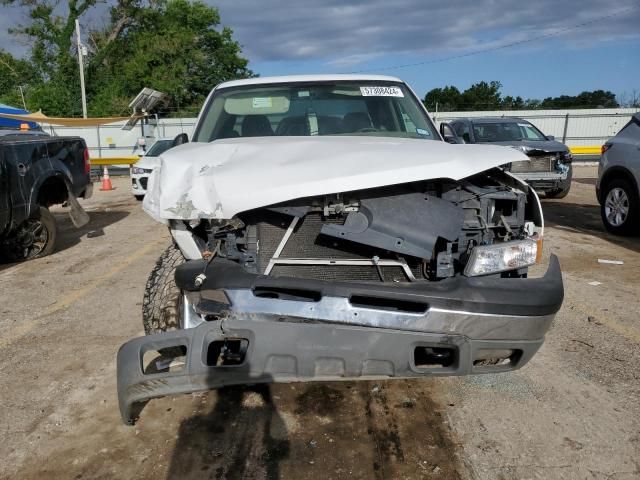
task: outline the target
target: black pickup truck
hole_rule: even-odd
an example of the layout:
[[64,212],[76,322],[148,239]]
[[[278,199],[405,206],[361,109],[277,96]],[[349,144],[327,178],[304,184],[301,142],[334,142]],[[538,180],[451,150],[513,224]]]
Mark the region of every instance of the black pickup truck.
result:
[[84,140],[79,137],[51,137],[44,135],[13,135],[0,136],[0,257],[9,261],[20,261],[47,255],[54,251],[56,238],[56,222],[48,207],[53,205],[67,203],[70,208],[70,216],[75,226],[79,227],[87,223],[89,218],[77,201],[78,197],[87,198],[91,196],[92,188],[88,150]]

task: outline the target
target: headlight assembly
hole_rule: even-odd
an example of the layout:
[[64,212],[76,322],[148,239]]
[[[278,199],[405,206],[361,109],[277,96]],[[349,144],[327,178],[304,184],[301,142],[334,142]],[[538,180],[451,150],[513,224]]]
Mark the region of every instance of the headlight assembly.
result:
[[538,251],[538,243],[534,240],[528,239],[526,240],[505,242],[491,245],[476,246],[472,249],[470,257],[464,271],[465,276],[476,276],[502,272],[529,266],[536,263]]

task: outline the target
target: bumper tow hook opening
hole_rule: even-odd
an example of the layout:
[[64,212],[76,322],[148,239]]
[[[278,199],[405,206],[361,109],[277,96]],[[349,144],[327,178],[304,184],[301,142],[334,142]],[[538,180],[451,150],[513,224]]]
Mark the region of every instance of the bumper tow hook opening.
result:
[[522,350],[504,349],[483,349],[478,351],[478,353],[473,361],[473,367],[494,367],[517,364],[522,355]]
[[142,356],[142,369],[145,374],[150,374],[166,372],[177,372],[183,370],[185,366],[187,347],[182,344],[177,346],[167,347],[156,349],[151,349],[144,352]]
[[437,347],[417,346],[414,350],[414,363],[417,368],[433,369],[434,368],[444,368],[452,366],[456,360],[457,351],[455,348],[447,347]]
[[210,343],[207,350],[207,366],[221,366],[240,365],[244,363],[249,343],[247,339],[226,339],[224,340],[218,340]]

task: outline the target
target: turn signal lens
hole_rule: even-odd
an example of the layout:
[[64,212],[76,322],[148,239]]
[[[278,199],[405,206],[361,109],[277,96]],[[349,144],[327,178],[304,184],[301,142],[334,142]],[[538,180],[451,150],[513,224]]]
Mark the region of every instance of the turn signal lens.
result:
[[540,237],[536,239],[537,249],[535,263],[538,264],[540,263],[542,259],[543,245],[543,239],[544,238]]

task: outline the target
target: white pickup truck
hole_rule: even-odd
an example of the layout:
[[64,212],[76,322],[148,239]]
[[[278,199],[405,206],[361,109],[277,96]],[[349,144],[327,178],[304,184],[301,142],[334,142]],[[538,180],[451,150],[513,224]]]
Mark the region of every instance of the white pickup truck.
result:
[[452,145],[444,142],[419,99],[405,83],[393,77],[353,75],[259,78],[222,83],[213,90],[200,113],[191,143],[181,134],[151,174],[143,207],[153,218],[168,225],[174,241],[160,257],[149,278],[144,298],[143,319],[147,336],[129,341],[118,352],[118,390],[122,419],[131,425],[146,401],[155,397],[246,383],[418,377],[503,372],[521,367],[534,356],[563,300],[563,286],[558,259],[552,255],[546,275],[528,279],[528,267],[541,260],[544,229],[541,205],[533,188],[498,166],[528,160],[524,154],[511,148],[482,145]]

